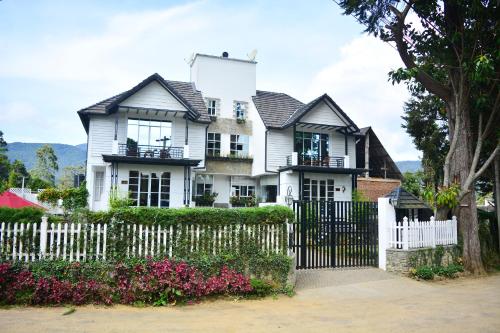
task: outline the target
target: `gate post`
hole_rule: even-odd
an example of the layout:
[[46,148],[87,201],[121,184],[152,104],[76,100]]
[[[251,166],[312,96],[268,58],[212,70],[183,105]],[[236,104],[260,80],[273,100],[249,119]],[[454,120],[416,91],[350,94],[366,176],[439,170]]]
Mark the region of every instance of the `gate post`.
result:
[[390,203],[389,198],[378,198],[378,255],[379,263],[378,267],[381,269],[386,270],[386,250],[388,246],[388,229],[391,222],[395,221],[395,211],[394,207]]

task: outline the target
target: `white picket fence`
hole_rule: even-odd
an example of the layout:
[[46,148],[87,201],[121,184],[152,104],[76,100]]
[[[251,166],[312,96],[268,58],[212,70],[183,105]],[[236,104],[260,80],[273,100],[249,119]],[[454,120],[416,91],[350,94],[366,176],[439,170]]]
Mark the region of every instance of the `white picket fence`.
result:
[[450,220],[440,220],[436,221],[434,217],[430,217],[430,221],[418,221],[417,219],[410,221],[405,216],[402,222],[398,222],[394,221],[389,223],[388,234],[389,247],[406,250],[414,248],[433,247],[440,245],[450,245],[457,244],[457,220],[455,216]]
[[124,245],[120,249],[127,258],[165,255],[171,257],[175,251],[177,246],[182,246],[189,251],[202,251],[215,254],[220,253],[230,248],[238,248],[240,242],[245,241],[256,242],[257,247],[268,253],[280,253],[286,251],[287,231],[287,225],[231,225],[219,226],[187,224],[172,225],[164,227],[158,225],[150,226],[145,226],[138,224],[123,224],[118,231],[111,235],[107,224],[49,223],[45,215],[40,223],[11,223],[1,222],[0,227],[0,259],[11,261],[33,261],[43,259],[59,259],[71,261],[106,260],[109,251],[107,244],[110,239],[122,241]]

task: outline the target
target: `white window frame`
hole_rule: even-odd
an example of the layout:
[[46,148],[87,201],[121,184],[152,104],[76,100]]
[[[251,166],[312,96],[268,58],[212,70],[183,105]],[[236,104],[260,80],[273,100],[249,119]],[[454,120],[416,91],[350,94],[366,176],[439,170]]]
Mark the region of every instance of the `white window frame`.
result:
[[98,170],[94,172],[94,191],[93,195],[94,197],[94,201],[98,201],[97,202],[101,201],[103,192],[104,192],[104,184],[105,172],[101,170]]
[[[221,154],[222,141],[222,137],[221,133],[212,132],[208,132],[207,135],[207,150],[206,152],[207,156],[220,156]],[[214,146],[215,147],[209,147],[209,144],[213,144]],[[215,146],[219,142],[219,146],[217,149]],[[211,135],[213,135],[213,139],[209,139]],[[218,140],[217,141],[216,136],[218,136]],[[213,152],[211,153],[208,152]]]
[[233,114],[235,119],[245,120],[247,117],[247,115],[248,103],[243,101],[235,101],[237,100],[233,101]]
[[[214,185],[214,179],[213,175],[196,175],[195,186],[195,196],[199,197],[205,194],[211,194],[213,193]],[[198,193],[198,185],[203,185],[203,193]]]
[[[231,156],[240,157],[248,157],[249,155],[249,136],[247,135],[235,134],[231,134],[230,137],[230,154]],[[238,145],[242,145],[242,149],[238,149]],[[233,144],[237,148],[233,149]]]
[[[255,185],[231,185],[231,196],[235,196],[239,198],[249,198],[256,195],[256,189]],[[247,194],[243,195],[242,194],[243,192]]]
[[209,116],[217,116],[219,107],[218,108],[219,100],[215,98],[206,98],[205,100],[207,108],[207,112]]

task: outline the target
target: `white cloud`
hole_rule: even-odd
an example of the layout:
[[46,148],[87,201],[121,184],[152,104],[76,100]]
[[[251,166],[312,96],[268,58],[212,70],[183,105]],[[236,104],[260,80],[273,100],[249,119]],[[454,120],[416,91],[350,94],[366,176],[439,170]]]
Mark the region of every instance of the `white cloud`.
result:
[[49,37],[36,44],[27,52],[22,52],[15,47],[3,55],[4,60],[0,65],[0,76],[46,80],[91,81],[95,81],[106,85],[111,84],[121,89],[124,85],[116,82],[129,82],[142,79],[144,68],[151,64],[147,61],[148,55],[158,53],[167,54],[166,50],[175,38],[171,36],[186,34],[202,29],[205,21],[203,17],[191,15],[200,3],[194,3],[160,10],[118,14],[109,19],[105,28],[99,34],[93,35],[74,37],[68,40],[61,40],[56,37]]
[[401,127],[403,110],[403,104],[409,96],[405,87],[401,85],[394,86],[387,80],[389,71],[401,66],[401,61],[396,52],[392,47],[371,36],[360,36],[341,48],[341,56],[339,60],[323,69],[314,77],[307,92],[307,97],[311,99],[326,92],[335,100],[359,127],[372,126],[377,135],[394,160],[414,160],[418,158],[418,154],[413,145],[410,138]]

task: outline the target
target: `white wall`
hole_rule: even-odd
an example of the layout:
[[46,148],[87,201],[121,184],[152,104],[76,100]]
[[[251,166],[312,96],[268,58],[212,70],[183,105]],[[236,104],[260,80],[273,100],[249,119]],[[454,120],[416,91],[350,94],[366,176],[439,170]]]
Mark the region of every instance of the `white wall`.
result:
[[300,119],[301,122],[330,125],[344,126],[346,125],[342,119],[338,115],[334,109],[324,102],[321,102],[317,105],[304,116]]
[[198,166],[199,167],[204,167],[205,156],[205,152],[206,146],[205,148],[206,138],[206,130],[207,124],[201,124],[189,122],[188,129],[188,134],[189,156],[190,159],[198,159],[202,160]]
[[253,103],[251,103],[252,129],[253,139],[250,144],[250,153],[253,157],[252,172],[252,176],[262,175],[266,172],[265,169],[266,137],[266,128],[262,120],[254,107]]
[[89,135],[88,146],[88,154],[87,158],[90,163],[96,162],[98,163],[102,162],[102,154],[111,154],[112,150],[112,143],[114,138],[115,122],[115,118],[112,116],[96,116],[91,116],[89,123],[89,130],[88,137]]
[[299,198],[299,174],[296,172],[287,171],[285,172],[281,172],[279,176],[280,181],[279,196],[279,197],[283,198],[287,195],[287,191],[290,186],[292,189],[292,195],[294,199],[298,200]]
[[171,94],[162,86],[157,82],[153,81],[121,103],[120,102],[120,106],[136,107],[158,109],[186,111],[186,108]]
[[191,66],[191,81],[195,83],[197,89],[202,91],[204,97],[216,98],[220,99],[220,117],[225,118],[233,118],[233,101],[235,100],[248,102],[249,106],[252,102],[250,98],[256,94],[256,63],[241,61],[218,57],[209,57],[201,55],[197,55]]
[[284,130],[268,130],[268,137],[267,141],[268,145],[267,152],[267,164],[268,170],[276,171],[280,166],[286,166],[286,157],[292,154],[293,150],[293,128],[289,128]]

